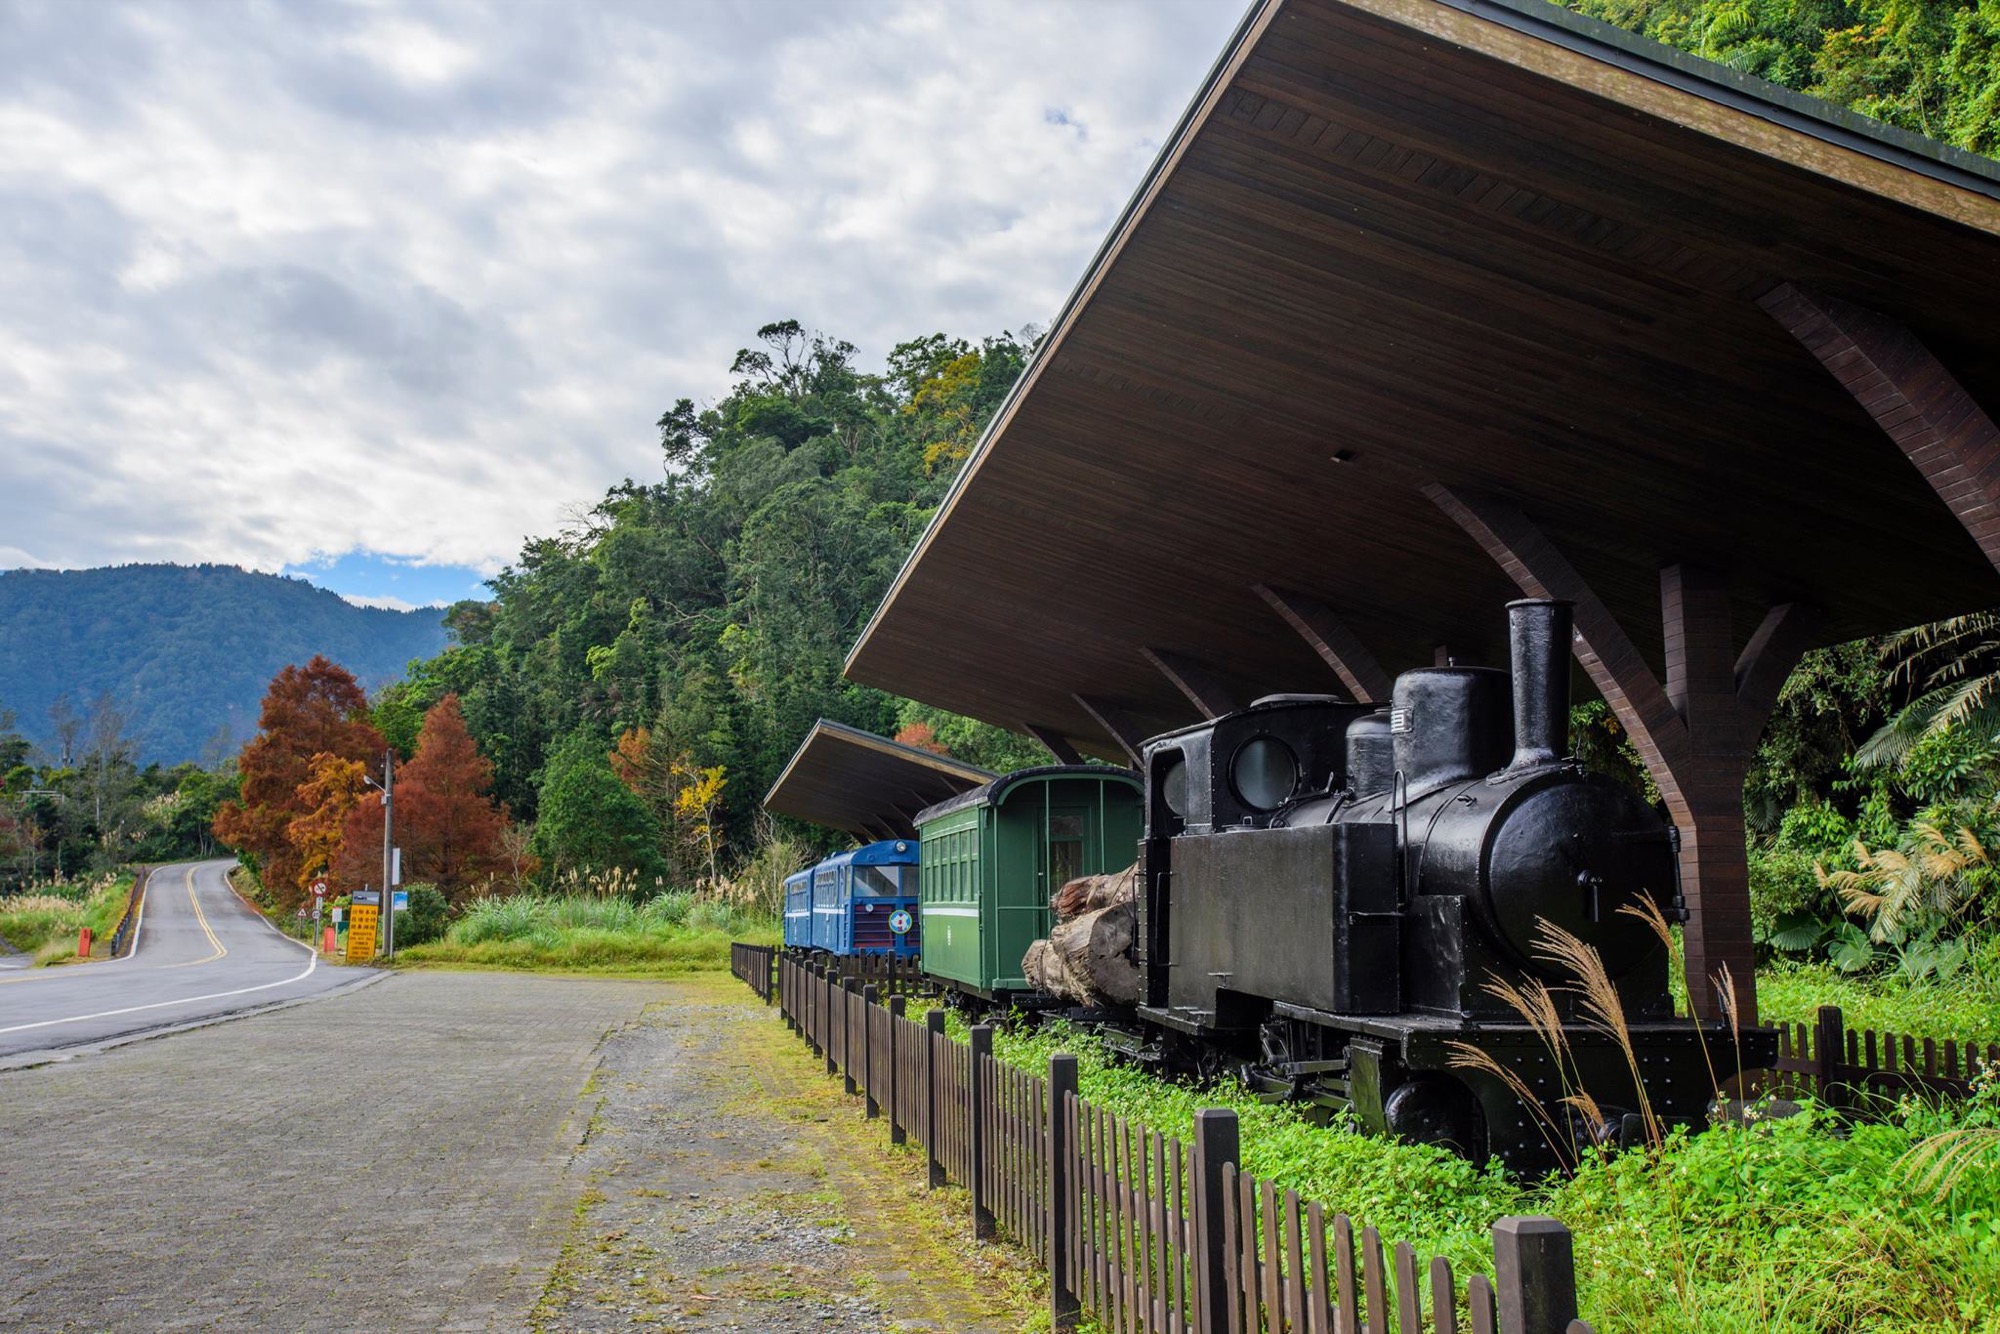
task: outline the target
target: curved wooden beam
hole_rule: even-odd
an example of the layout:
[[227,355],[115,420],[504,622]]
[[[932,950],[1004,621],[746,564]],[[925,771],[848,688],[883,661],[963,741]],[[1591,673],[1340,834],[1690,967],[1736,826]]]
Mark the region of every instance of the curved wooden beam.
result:
[[1165,676],[1206,718],[1211,719],[1233,712],[1238,707],[1232,694],[1208,668],[1186,656],[1169,650],[1146,647],[1140,650],[1145,659]]
[[1786,282],[1760,299],[1760,305],[1822,364],[1916,466],[1996,568],[2000,570],[2000,429],[1953,375],[1910,330],[1882,314]]
[[1252,590],[1283,618],[1335,672],[1357,703],[1386,703],[1390,697],[1392,680],[1374,656],[1331,608],[1309,595],[1257,583]]
[[1124,711],[1102,700],[1075,693],[1072,698],[1128,756],[1131,767],[1138,768],[1142,762],[1142,749],[1146,736]]

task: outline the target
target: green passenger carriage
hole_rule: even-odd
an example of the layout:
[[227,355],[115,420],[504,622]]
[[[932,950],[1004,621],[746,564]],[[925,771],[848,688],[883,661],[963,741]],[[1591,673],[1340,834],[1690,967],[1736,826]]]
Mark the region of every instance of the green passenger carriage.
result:
[[1022,974],[1022,959],[1032,941],[1049,933],[1051,893],[1076,876],[1118,871],[1134,863],[1143,829],[1143,787],[1138,775],[1119,768],[1086,765],[1032,768],[1007,775],[920,812],[915,819],[921,839],[921,904],[923,971],[986,999],[1005,1002],[1011,993],[1032,991]]

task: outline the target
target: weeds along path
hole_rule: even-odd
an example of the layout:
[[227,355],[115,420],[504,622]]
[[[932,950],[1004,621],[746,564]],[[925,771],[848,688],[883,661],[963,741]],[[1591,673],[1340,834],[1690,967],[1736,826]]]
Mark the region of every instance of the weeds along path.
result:
[[553,1332],[625,1329],[817,1331],[1014,1331],[1031,1320],[1037,1305],[1030,1268],[1003,1248],[972,1245],[963,1192],[925,1192],[920,1157],[889,1146],[883,1126],[863,1122],[859,1107],[738,982],[721,975],[667,984],[667,997],[606,1040],[579,1113],[589,1128],[571,1168],[578,1204],[559,1259],[534,1313],[533,1327]]

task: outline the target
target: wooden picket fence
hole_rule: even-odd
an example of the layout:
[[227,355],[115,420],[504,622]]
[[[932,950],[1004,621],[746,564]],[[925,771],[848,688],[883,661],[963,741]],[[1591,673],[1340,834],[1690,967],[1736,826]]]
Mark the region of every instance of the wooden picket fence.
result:
[[774,998],[776,981],[775,969],[778,952],[774,947],[750,945],[734,941],[731,946],[731,974],[746,983],[767,1005]]
[[[929,993],[934,989],[931,980],[922,972],[920,959],[874,954],[845,956],[823,955],[817,959],[822,968],[835,971],[842,980],[856,980],[864,985],[873,984],[882,992]],[[779,948],[733,943],[731,971],[768,1002],[774,996],[776,960],[782,952]]]
[[1828,1106],[1843,1110],[1864,1104],[1872,1097],[1896,1097],[1909,1093],[1945,1098],[1967,1098],[1980,1071],[2000,1068],[2000,1044],[1927,1038],[1870,1030],[1848,1031],[1839,1007],[1820,1006],[1814,1024],[1778,1024],[1780,1091],[1809,1094]]
[[761,947],[737,946],[731,966],[756,990],[775,975],[775,994],[785,1021],[864,1102],[865,1116],[887,1118],[892,1142],[921,1145],[931,1186],[960,1183],[969,1193],[975,1236],[1008,1235],[1048,1267],[1055,1329],[1073,1330],[1083,1312],[1114,1334],[1391,1334],[1593,1334],[1577,1317],[1571,1234],[1553,1218],[1506,1218],[1493,1227],[1494,1279],[1476,1273],[1463,1285],[1442,1256],[1425,1264],[1408,1244],[1387,1248],[1377,1231],[1238,1169],[1239,1127],[1233,1111],[1199,1111],[1189,1144],[1111,1114],[1079,1097],[1074,1057],[1055,1055],[1045,1076],[1028,1074],[993,1058],[991,1026],[973,1025],[968,1044],[948,1038],[941,1009],[908,1018],[906,997]]

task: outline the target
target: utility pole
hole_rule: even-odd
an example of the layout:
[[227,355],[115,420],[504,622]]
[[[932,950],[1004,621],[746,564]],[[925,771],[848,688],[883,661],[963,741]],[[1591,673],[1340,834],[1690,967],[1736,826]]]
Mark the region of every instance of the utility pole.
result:
[[391,882],[393,867],[393,777],[394,756],[393,750],[386,750],[385,754],[381,795],[384,817],[384,828],[382,862],[382,890],[380,914],[382,924],[383,956],[391,956],[394,948],[393,905],[394,888]]

